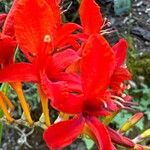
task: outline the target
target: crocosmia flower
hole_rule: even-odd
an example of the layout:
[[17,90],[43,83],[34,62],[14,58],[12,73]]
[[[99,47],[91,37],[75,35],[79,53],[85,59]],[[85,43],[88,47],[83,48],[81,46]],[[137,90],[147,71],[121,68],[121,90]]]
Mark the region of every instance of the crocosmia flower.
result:
[[115,55],[116,58],[115,69],[111,78],[110,86],[112,87],[113,92],[115,92],[119,94],[123,92],[125,88],[124,83],[125,80],[130,80],[131,78],[131,74],[128,70],[125,64],[126,53],[127,49],[127,43],[124,39],[120,39],[118,43],[113,46],[113,48]]
[[[115,109],[115,106],[111,100],[110,94],[107,90],[109,83],[110,78],[114,68],[115,59],[114,54],[111,48],[107,42],[102,36],[98,35],[92,35],[88,40],[83,49],[82,57],[81,62],[81,80],[83,89],[83,93],[77,94],[68,94],[60,95],[54,91],[54,100],[51,105],[60,111],[70,114],[77,114],[71,120],[65,121],[55,124],[51,126],[46,130],[44,134],[44,138],[46,142],[50,148],[61,148],[69,144],[82,133],[85,126],[88,126],[89,130],[93,133],[99,148],[102,150],[109,150],[113,149],[112,145],[111,140],[106,127],[98,120],[96,116],[101,116],[106,115],[109,113],[107,109],[111,110]],[[67,129],[67,133],[65,130],[63,129]]]

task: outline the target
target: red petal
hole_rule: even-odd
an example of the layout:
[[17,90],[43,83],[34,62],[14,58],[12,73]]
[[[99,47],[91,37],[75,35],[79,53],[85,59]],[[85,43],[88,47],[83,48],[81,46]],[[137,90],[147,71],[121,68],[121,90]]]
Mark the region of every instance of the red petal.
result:
[[61,81],[55,82],[50,81],[47,76],[48,75],[43,74],[42,73],[40,77],[41,79],[41,86],[43,89],[43,90],[45,93],[49,98],[49,100],[50,98],[53,102],[54,98],[53,92],[57,92],[56,91],[59,93],[67,91],[66,90],[65,82]]
[[117,67],[118,67],[124,64],[125,59],[126,57],[126,53],[128,46],[128,45],[125,39],[120,39],[118,43],[113,46],[113,49],[115,53],[116,59],[116,63]]
[[5,20],[5,19],[7,15],[6,13],[1,13],[0,16],[0,21]]
[[14,41],[11,37],[1,34],[0,35],[0,64],[7,65],[10,63],[14,62],[13,61],[14,54],[16,46],[16,41]]
[[71,35],[66,39],[67,40],[63,42],[65,42],[72,46],[75,50],[78,50],[80,47],[81,46],[79,42],[78,43],[79,37],[78,39],[75,35]]
[[60,70],[64,70],[65,69],[74,62],[75,62],[80,59],[80,58],[76,51],[75,51],[71,49],[68,49],[62,52],[57,53],[53,55],[53,59],[56,67],[57,68]]
[[122,67],[115,69],[115,70],[112,76],[112,77],[111,81],[112,79],[115,83],[115,81],[118,82],[124,82],[126,80],[130,80],[132,75],[131,74],[128,70],[127,68]]
[[66,82],[68,85],[69,91],[80,92],[82,91],[81,81],[79,75],[78,75],[74,73],[68,73],[62,72],[62,74],[61,72],[57,78],[59,81],[66,81]]
[[99,149],[102,150],[114,150],[114,146],[113,148],[112,143],[108,132],[106,127],[95,117],[87,117],[86,120],[86,122],[90,129],[93,133],[94,134],[96,139],[95,139],[97,143]]
[[58,123],[51,126],[45,131],[43,136],[46,143],[50,149],[60,149],[70,144],[79,136],[83,129],[84,124],[84,120],[81,118],[77,117],[75,118],[67,121],[63,121]]
[[3,13],[1,14],[0,15],[0,30],[6,18],[7,14]]
[[[90,97],[86,98],[86,100],[84,106],[84,112],[93,116],[104,116],[109,115],[109,110],[110,110],[112,106],[110,106],[111,100],[110,93],[106,91],[107,92],[105,92],[97,97],[95,98],[88,98]],[[108,108],[103,107],[105,106]]]
[[74,114],[81,113],[83,109],[83,105],[84,99],[83,95],[79,95],[71,94],[68,93],[68,84],[67,86],[66,82],[61,81],[57,82],[51,82],[46,75],[42,75],[41,78],[41,85],[43,89],[43,90],[47,96],[51,99],[51,103],[54,108],[60,111],[70,114]]
[[61,14],[60,16],[61,12],[60,10],[59,1],[57,0],[46,0],[49,5],[51,8],[53,15],[53,20],[57,28],[57,26],[60,26],[61,22]]
[[109,133],[111,138],[114,143],[124,146],[129,148],[133,148],[135,145],[131,140],[125,137],[124,137],[120,134],[114,130],[110,128],[108,128]]
[[120,68],[116,68],[111,78],[111,80],[110,85],[114,92],[115,90],[116,92],[120,90],[121,88],[120,86],[122,82],[123,84],[125,80],[130,80],[132,75],[131,74],[128,70],[129,69],[122,67],[118,67]]
[[114,69],[115,61],[113,52],[111,48],[105,39],[100,35],[92,35],[88,40],[83,49],[83,52],[81,62],[81,75],[83,83],[83,89],[85,93],[86,96],[94,96],[94,97],[102,94],[106,89],[107,88],[110,81],[110,76],[111,76]]
[[42,43],[44,43],[44,39],[45,35],[49,35],[51,37],[55,27],[55,18],[54,18],[52,10],[49,5],[45,0],[31,0],[33,1],[25,0],[20,0],[17,8],[15,14],[15,25],[16,37],[19,44],[24,53],[28,56],[29,54],[27,53],[32,53],[30,54],[35,55],[38,51],[42,49],[41,46]]
[[13,3],[13,4],[8,14],[3,27],[2,33],[6,35],[8,35],[12,37],[14,37],[15,32],[14,29],[14,15],[18,1],[19,0],[14,0]]
[[84,100],[83,97],[84,99],[83,95],[81,95],[67,94],[55,92],[54,95],[54,101],[51,103],[54,108],[62,112],[70,114],[75,114],[82,113],[83,109],[83,107],[84,103],[83,105]]
[[70,34],[77,30],[82,28],[80,27],[82,26],[77,25],[79,24],[71,23],[67,23],[65,24],[61,27],[59,28],[55,36],[55,37],[54,41],[56,46],[58,46],[62,43],[60,42],[64,42],[64,40],[65,40],[70,36],[68,35],[72,35]]
[[17,64],[12,64],[5,67],[1,70],[0,71],[0,82],[10,82],[25,81],[36,81],[37,83],[38,79],[38,78],[36,70],[35,71],[33,66],[34,65],[32,65],[28,63],[15,63]]
[[89,35],[93,33],[99,33],[102,25],[103,23],[102,15],[101,15],[100,11],[100,7],[96,4],[95,0],[82,0],[81,3],[79,12],[80,14],[81,23],[84,29],[84,32]]

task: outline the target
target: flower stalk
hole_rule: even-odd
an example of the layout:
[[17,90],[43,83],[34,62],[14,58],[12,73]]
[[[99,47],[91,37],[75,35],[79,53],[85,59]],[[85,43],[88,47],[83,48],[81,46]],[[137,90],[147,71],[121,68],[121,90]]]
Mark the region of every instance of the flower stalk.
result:
[[22,89],[22,85],[21,82],[13,82],[15,83],[10,83],[10,84],[15,91],[17,95],[22,108],[25,115],[25,117],[30,125],[34,124],[33,123],[33,121],[31,117],[29,106],[27,103],[25,96]]
[[50,122],[49,107],[48,109],[49,105],[49,101],[48,98],[43,91],[40,86],[39,84],[38,86],[38,92],[41,100],[43,115],[44,113],[44,121],[47,126],[50,126],[51,123]]

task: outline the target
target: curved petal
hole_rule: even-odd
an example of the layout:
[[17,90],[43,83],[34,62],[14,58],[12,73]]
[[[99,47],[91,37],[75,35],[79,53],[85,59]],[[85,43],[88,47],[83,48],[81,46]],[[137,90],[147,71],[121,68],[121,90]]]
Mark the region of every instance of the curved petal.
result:
[[102,25],[103,23],[102,15],[101,15],[100,11],[100,7],[96,4],[95,0],[82,0],[80,6],[79,12],[82,26],[83,26],[85,34],[88,34],[89,35],[93,33],[99,33]]
[[100,150],[114,150],[114,146],[113,148],[112,144],[107,128],[95,117],[86,117],[86,122],[88,126],[94,135],[95,137],[96,142],[95,140],[96,143],[97,141],[97,145]]
[[14,0],[10,10],[7,16],[4,24],[3,27],[2,33],[6,35],[8,35],[12,37],[14,37],[15,32],[14,27],[14,15],[18,1],[19,0]]
[[33,81],[36,82],[38,81],[38,77],[37,73],[32,64],[26,63],[15,63],[17,64],[12,64],[5,67],[1,70],[0,71],[0,82],[11,82],[24,81],[28,82],[29,80],[29,82]]
[[106,89],[107,88],[110,81],[110,78],[114,70],[115,64],[114,54],[111,48],[106,40],[100,35],[94,35],[90,36],[87,42],[83,48],[82,54],[81,65],[81,79],[83,83],[83,89],[86,96],[88,97],[92,96],[93,97],[97,97],[98,95],[103,93]]
[[125,82],[123,81],[130,80],[132,76],[130,72],[129,72],[127,68],[121,67],[117,68],[116,68],[111,78],[110,85],[114,92],[115,90],[116,92],[120,90],[121,89],[120,85],[122,85],[120,84]]
[[66,81],[66,82],[68,85],[69,91],[73,91],[76,92],[74,91],[78,92],[82,92],[82,88],[81,83],[80,76],[74,73],[71,73],[61,72],[57,78],[59,81]]
[[51,39],[52,37],[52,32],[54,31],[55,27],[55,18],[54,18],[52,10],[49,5],[45,0],[31,0],[33,1],[25,0],[20,0],[17,6],[17,7],[14,18],[15,20],[15,26],[16,38],[21,48],[21,49],[27,56],[31,54],[32,55],[36,55],[37,52],[42,49],[43,43],[44,43],[44,39],[46,35],[50,36]]
[[117,43],[111,48],[114,50],[116,59],[116,66],[119,67],[122,65],[124,65],[124,62],[126,57],[126,53],[128,46],[128,45],[125,39],[120,39],[118,43]]
[[71,23],[67,23],[65,24],[59,28],[57,32],[56,33],[54,41],[56,43],[53,43],[57,46],[59,46],[61,43],[62,42],[65,40],[67,39],[65,38],[68,38],[70,34],[76,31],[77,30],[81,29],[81,26],[77,25],[79,24]]
[[83,109],[84,101],[83,95],[65,94],[67,95],[62,94],[61,96],[59,93],[54,93],[56,94],[54,98],[55,98],[53,102],[51,103],[54,108],[62,112],[70,114],[75,114],[82,113]]
[[46,143],[50,149],[60,149],[70,144],[79,136],[83,129],[84,123],[84,122],[83,118],[75,117],[77,118],[74,118],[70,120],[60,122],[51,126],[44,132],[43,136]]
[[110,112],[112,109],[112,104],[111,100],[112,101],[110,96],[111,96],[109,92],[107,91],[106,90],[103,94],[99,95],[97,95],[99,96],[92,99],[88,97],[86,99],[84,106],[84,112],[93,116],[105,116],[110,114],[109,110]]
[[79,39],[74,33],[74,35],[70,35],[67,39],[66,37],[66,41],[65,39],[64,42],[61,44],[66,44],[70,45],[77,51],[81,46],[79,42],[78,43]]
[[61,13],[59,4],[58,0],[46,0],[50,7],[51,7],[54,18],[53,16],[53,19],[54,22],[57,28],[58,25],[59,27],[61,23],[62,23],[61,18]]
[[8,64],[13,62],[14,52],[15,54],[15,50],[17,43],[16,45],[16,41],[15,41],[9,36],[5,36],[7,35],[0,34],[0,64],[7,65],[8,65]]
[[80,61],[80,60],[73,63],[67,67],[66,72],[71,73],[79,73],[80,71]]
[[70,114],[74,114],[81,113],[83,109],[83,105],[84,99],[83,95],[69,94],[68,85],[63,81],[55,82],[51,82],[46,75],[42,75],[41,78],[41,85],[43,89],[43,90],[47,96],[51,99],[51,105],[56,109],[62,112],[64,112]]
[[0,29],[1,29],[5,20],[7,16],[7,14],[3,13],[1,13],[0,16]]
[[68,84],[65,83],[67,82],[61,81],[55,82],[51,82],[46,75],[42,75],[41,78],[41,85],[43,89],[43,90],[47,96],[51,99],[51,105],[56,109],[62,112],[64,112],[70,114],[74,114],[81,113],[83,110],[84,101],[84,97],[83,95],[71,94],[69,93]]
[[67,50],[60,52],[57,53],[53,55],[53,60],[56,67],[57,68],[61,71],[65,69],[70,65],[75,62],[79,60],[80,58],[77,52],[71,49],[67,49]]
[[66,91],[66,87],[65,82],[61,81],[55,82],[51,82],[53,81],[49,80],[46,74],[41,74],[40,77],[41,83],[40,83],[42,88],[43,88],[44,93],[45,93],[50,100],[54,101],[54,96],[55,92],[62,93],[64,93]]

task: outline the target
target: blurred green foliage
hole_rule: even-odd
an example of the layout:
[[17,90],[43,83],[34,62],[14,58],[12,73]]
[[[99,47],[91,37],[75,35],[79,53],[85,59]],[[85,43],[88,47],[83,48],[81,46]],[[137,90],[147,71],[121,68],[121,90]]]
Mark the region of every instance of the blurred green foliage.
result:
[[122,15],[130,12],[131,8],[131,0],[114,0],[114,11],[116,15]]

